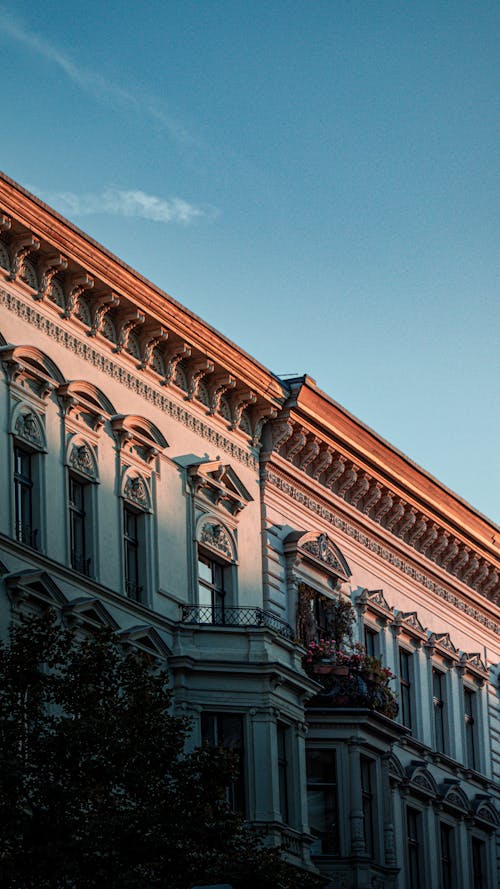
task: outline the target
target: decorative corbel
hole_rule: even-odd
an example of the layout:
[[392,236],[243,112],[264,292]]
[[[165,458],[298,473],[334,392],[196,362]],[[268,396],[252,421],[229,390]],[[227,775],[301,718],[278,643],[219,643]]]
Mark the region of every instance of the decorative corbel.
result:
[[425,555],[434,544],[438,537],[439,529],[437,525],[433,521],[428,528],[425,534],[422,538],[420,542],[420,549]]
[[366,494],[370,487],[371,478],[367,472],[363,472],[361,476],[358,476],[358,480],[350,491],[349,500],[352,505],[357,506],[362,497]]
[[357,480],[357,467],[352,462],[345,470],[338,482],[336,492],[340,497],[347,493]]
[[104,318],[108,311],[120,304],[120,297],[113,292],[95,295],[91,300],[90,304],[91,320],[91,327],[88,333],[89,337],[95,337],[101,331]]
[[8,385],[15,383],[18,378],[21,377],[25,370],[25,365],[21,362],[11,357],[6,357],[1,360],[7,377]]
[[45,380],[40,383],[40,386],[38,394],[41,399],[45,401],[51,394],[54,390],[54,386],[49,380]]
[[441,557],[448,546],[450,536],[448,531],[444,531],[439,534],[436,544],[433,547],[430,553],[432,559],[437,562],[440,562]]
[[231,400],[231,412],[232,420],[230,428],[233,429],[237,429],[240,423],[243,410],[250,405],[254,405],[257,400],[256,394],[248,388],[236,390]]
[[210,380],[207,386],[209,398],[209,414],[213,415],[219,411],[222,396],[228,389],[234,389],[237,380],[229,374],[224,372],[216,373],[210,375]]
[[324,480],[325,486],[331,489],[335,483],[341,476],[345,470],[346,458],[340,454],[336,454],[333,459],[330,468],[326,474]]
[[290,463],[304,447],[307,440],[306,434],[303,428],[299,426],[296,426],[294,432],[289,441],[285,456]]
[[477,574],[473,577],[473,587],[478,590],[480,590],[481,586],[488,576],[489,574],[489,567],[488,563],[484,560],[482,560]]
[[405,502],[399,497],[396,502],[390,511],[387,515],[385,520],[384,525],[387,530],[392,531],[395,525],[400,521],[404,514],[405,510]]
[[373,511],[372,516],[375,521],[380,522],[385,515],[389,512],[393,505],[393,496],[389,490],[385,489],[384,488],[384,492],[374,510]]
[[366,515],[381,499],[383,487],[381,483],[372,481],[369,489],[361,505],[362,510]]
[[469,559],[468,565],[462,573],[462,577],[461,578],[463,582],[469,585],[471,584],[472,579],[479,567],[479,557],[477,553],[473,553]]
[[452,572],[457,576],[459,575],[463,567],[468,563],[470,554],[470,548],[467,546],[463,546],[457,558],[453,563],[451,567]]
[[126,349],[130,334],[135,327],[145,322],[145,315],[137,309],[129,308],[121,312],[118,318],[117,329],[117,343],[113,351],[119,353]]
[[7,280],[13,281],[21,277],[24,269],[24,265],[27,258],[30,253],[36,251],[40,248],[40,241],[32,234],[28,232],[14,237],[11,241],[9,247],[9,254],[11,269]]
[[214,371],[215,367],[214,363],[209,359],[205,357],[197,357],[192,359],[188,362],[186,375],[187,379],[187,391],[186,400],[192,401],[196,396],[200,382],[205,375],[210,374]]
[[402,538],[413,528],[416,522],[417,510],[413,507],[406,507],[404,514],[401,520],[397,526],[396,531],[397,535]]
[[77,398],[68,391],[69,384],[64,384],[59,386],[56,393],[60,404],[63,417],[69,417],[77,408],[79,403]]
[[311,468],[311,476],[318,481],[322,473],[326,471],[333,461],[334,452],[333,448],[328,445],[322,447],[316,459]]
[[293,425],[288,417],[279,417],[271,426],[272,443],[274,451],[279,451],[282,446],[290,439],[293,433],[294,429]]
[[360,614],[364,614],[367,610],[368,596],[368,591],[365,587],[360,593],[355,600],[355,606],[357,610],[358,610]]
[[164,352],[165,370],[165,376],[160,385],[169,385],[175,378],[177,366],[182,359],[191,357],[191,347],[183,341],[176,340],[170,341]]
[[40,258],[37,269],[39,288],[38,292],[35,296],[35,300],[44,300],[49,294],[51,287],[53,278],[61,271],[66,271],[68,264],[68,259],[60,253],[56,253]]
[[10,231],[12,222],[11,218],[6,215],[2,213],[0,213],[0,231]]
[[421,514],[418,514],[418,518],[412,528],[408,531],[407,536],[407,541],[411,546],[415,547],[421,538],[427,530],[427,520],[425,516]]
[[141,333],[140,341],[141,361],[139,365],[139,369],[145,369],[149,366],[154,348],[160,343],[165,342],[168,338],[168,331],[160,325],[156,325],[152,327],[146,326]]
[[315,460],[319,453],[320,447],[320,439],[313,435],[309,437],[309,438],[304,447],[299,454],[298,461],[298,468],[305,472],[306,472],[308,466]]
[[91,290],[94,286],[94,279],[85,272],[81,273],[68,275],[65,284],[65,308],[62,314],[62,318],[70,319],[75,312],[77,307],[79,298],[86,290]]
[[440,566],[448,570],[448,567],[453,561],[459,553],[459,543],[455,538],[450,542],[449,542],[445,552],[442,557],[440,561]]
[[268,405],[265,405],[261,407],[255,407],[252,412],[251,420],[252,424],[252,434],[251,443],[254,447],[258,446],[261,440],[262,430],[265,423],[276,418],[277,414],[277,409]]

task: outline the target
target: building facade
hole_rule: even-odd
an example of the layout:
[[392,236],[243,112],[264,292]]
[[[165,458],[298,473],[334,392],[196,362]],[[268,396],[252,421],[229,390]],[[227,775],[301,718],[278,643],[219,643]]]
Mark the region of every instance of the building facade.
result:
[[[90,627],[108,625],[124,640],[168,662],[177,712],[193,717],[193,746],[205,741],[230,746],[240,753],[241,774],[231,791],[233,804],[298,866],[324,872],[331,888],[488,889],[496,885],[499,853],[496,843],[500,773],[498,528],[323,394],[307,376],[284,382],[4,175],[0,179],[0,402],[1,406],[0,621],[3,630],[25,609],[55,608],[64,620]],[[349,600],[356,614],[354,638],[391,670],[400,710],[391,717],[368,705],[332,702],[316,677],[304,669],[304,651],[311,642],[328,634],[328,607]]]

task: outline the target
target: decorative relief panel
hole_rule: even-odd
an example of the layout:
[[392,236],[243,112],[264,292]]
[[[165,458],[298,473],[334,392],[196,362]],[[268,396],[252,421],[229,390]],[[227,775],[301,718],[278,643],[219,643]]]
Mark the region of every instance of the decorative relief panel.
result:
[[126,475],[123,487],[123,497],[134,505],[145,511],[150,510],[150,494],[145,480],[140,475]]
[[211,549],[216,551],[225,558],[234,561],[234,550],[230,535],[226,528],[222,525],[212,520],[203,521],[199,530],[198,537],[199,543],[207,546]]
[[75,443],[71,446],[68,463],[75,471],[95,480],[97,475],[95,457],[92,450],[88,444],[84,443]]
[[27,408],[22,408],[15,419],[13,430],[16,438],[20,439],[39,450],[45,447],[45,438],[41,421],[39,417],[34,410]]

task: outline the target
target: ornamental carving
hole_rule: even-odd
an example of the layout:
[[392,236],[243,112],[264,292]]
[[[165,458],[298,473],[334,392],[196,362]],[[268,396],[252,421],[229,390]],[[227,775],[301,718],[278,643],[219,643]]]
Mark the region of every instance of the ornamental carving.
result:
[[224,526],[220,524],[211,522],[205,522],[202,527],[199,537],[199,542],[210,547],[218,552],[226,558],[233,561],[233,549],[230,536]]
[[124,498],[145,510],[149,508],[149,494],[145,483],[141,476],[131,477],[129,476],[126,481],[123,492]]
[[340,570],[344,575],[344,569],[341,565],[337,557],[334,549],[326,534],[320,534],[316,540],[311,540],[303,544],[301,548],[303,551],[307,552],[328,566],[331,570]]
[[40,426],[40,422],[35,413],[31,411],[26,413],[20,413],[16,419],[14,430],[17,437],[37,447],[43,447],[43,434]]
[[69,458],[69,462],[75,471],[82,473],[87,476],[91,477],[95,477],[95,464],[93,455],[91,449],[87,444],[84,443],[80,445],[75,444],[72,446]]

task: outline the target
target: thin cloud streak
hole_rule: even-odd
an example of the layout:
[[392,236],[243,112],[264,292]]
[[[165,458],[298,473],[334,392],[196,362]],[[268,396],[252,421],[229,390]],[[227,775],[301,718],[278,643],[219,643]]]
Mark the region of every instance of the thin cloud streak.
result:
[[91,94],[99,101],[118,103],[123,107],[136,113],[145,114],[156,121],[168,131],[169,135],[179,143],[192,145],[195,141],[182,124],[176,120],[163,108],[156,97],[142,93],[138,90],[130,91],[113,82],[107,80],[101,75],[73,62],[71,58],[43,38],[28,30],[5,9],[0,6],[0,31],[61,69],[69,79],[83,91]]
[[42,199],[56,207],[64,214],[72,216],[84,216],[98,214],[104,214],[129,218],[134,217],[146,219],[163,224],[170,223],[188,224],[198,217],[214,218],[218,214],[215,208],[198,206],[178,197],[166,199],[137,190],[114,188],[107,188],[101,193],[83,193],[67,192],[38,193]]

